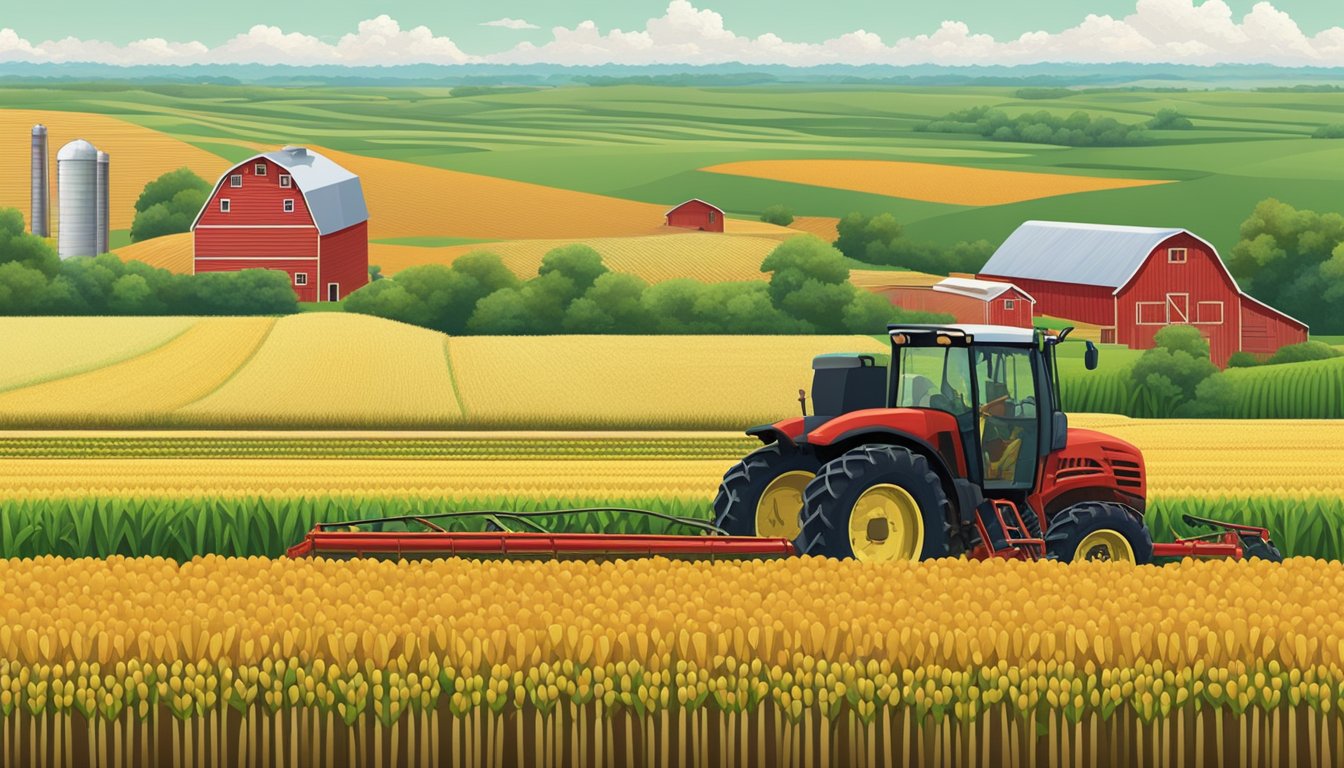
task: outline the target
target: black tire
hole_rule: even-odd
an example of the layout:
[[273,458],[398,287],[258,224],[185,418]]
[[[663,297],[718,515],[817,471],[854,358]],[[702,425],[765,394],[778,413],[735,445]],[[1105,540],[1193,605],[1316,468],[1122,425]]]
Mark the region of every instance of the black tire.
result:
[[1261,559],[1272,562],[1283,562],[1284,557],[1273,543],[1254,537],[1242,537],[1243,559]]
[[802,532],[796,544],[801,554],[846,559],[856,557],[848,532],[849,519],[855,504],[864,492],[875,485],[890,484],[904,489],[916,502],[923,522],[924,540],[918,560],[958,555],[962,552],[951,526],[952,507],[939,476],[931,467],[926,457],[903,447],[890,445],[865,445],[847,452],[822,467],[815,480],[807,486]]
[[[714,501],[715,525],[731,535],[757,536],[757,507],[763,493],[772,481],[788,472],[800,471],[815,475],[821,464],[813,454],[803,452],[791,446],[772,443],[754,451],[725,473]],[[802,507],[800,503],[799,514],[801,520]]]
[[1047,558],[1070,562],[1079,557],[1078,547],[1089,534],[1106,529],[1119,533],[1129,544],[1137,564],[1151,563],[1153,547],[1150,533],[1137,513],[1121,504],[1110,502],[1083,502],[1063,509],[1054,516],[1045,537]]

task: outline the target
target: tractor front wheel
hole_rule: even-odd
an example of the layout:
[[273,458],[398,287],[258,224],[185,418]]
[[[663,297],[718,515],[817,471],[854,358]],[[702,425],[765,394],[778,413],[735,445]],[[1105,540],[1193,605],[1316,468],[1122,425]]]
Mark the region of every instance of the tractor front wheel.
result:
[[1049,558],[1069,562],[1088,560],[1104,560],[1145,564],[1151,562],[1153,545],[1150,533],[1136,513],[1120,504],[1108,502],[1083,502],[1060,511],[1054,516],[1045,535],[1046,551]]
[[866,445],[847,452],[823,466],[817,477],[807,486],[799,551],[803,554],[874,561],[909,561],[948,556],[951,537],[949,518],[951,506],[938,474],[931,469],[927,458],[906,448],[892,445]]
[[799,533],[804,490],[816,474],[820,464],[815,456],[774,442],[755,451],[725,473],[713,505],[716,525],[730,535],[796,539]]

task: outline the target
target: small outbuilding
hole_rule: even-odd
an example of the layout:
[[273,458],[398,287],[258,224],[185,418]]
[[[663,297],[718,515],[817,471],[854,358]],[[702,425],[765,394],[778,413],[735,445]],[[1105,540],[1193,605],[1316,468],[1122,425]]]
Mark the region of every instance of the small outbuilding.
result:
[[960,277],[950,277],[932,285],[895,286],[879,289],[893,304],[907,310],[947,314],[952,315],[957,323],[1003,325],[1024,328],[1032,328],[1035,299],[1024,291],[1011,283]]
[[667,226],[711,232],[724,232],[724,212],[718,207],[697,198],[686,201],[667,211],[665,215]]

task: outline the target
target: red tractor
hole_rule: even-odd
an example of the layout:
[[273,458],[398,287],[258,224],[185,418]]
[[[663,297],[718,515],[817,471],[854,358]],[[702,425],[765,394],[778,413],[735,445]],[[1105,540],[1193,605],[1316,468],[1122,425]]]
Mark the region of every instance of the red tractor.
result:
[[[1155,554],[1281,558],[1262,529],[1191,518],[1188,523],[1213,525],[1220,532],[1155,546],[1144,520],[1146,489],[1144,457],[1132,444],[1092,430],[1070,428],[1060,403],[1056,350],[1072,328],[1057,333],[1001,326],[891,325],[891,373],[870,354],[822,355],[814,360],[813,414],[747,430],[766,444],[726,472],[714,503],[717,527],[732,535],[790,539],[800,553],[871,561],[916,560],[947,556],[1115,560],[1146,564]],[[1088,341],[1084,365],[1095,370],[1098,350]]]
[[[1143,456],[1133,445],[1094,431],[1070,428],[1060,406],[1056,351],[1071,329],[1056,334],[1013,327],[891,325],[891,373],[871,355],[824,355],[815,359],[812,399],[815,413],[747,431],[766,443],[726,473],[714,503],[715,523],[642,509],[464,510],[319,523],[287,553],[292,557],[490,557],[595,559],[657,556],[709,560],[787,557],[798,553],[874,561],[909,560],[953,556],[1075,560],[1100,559],[1146,563],[1155,555],[1281,559],[1266,529],[1185,516],[1186,525],[1209,527],[1213,532],[1155,545],[1144,521],[1146,494]],[[579,533],[558,531],[552,521],[596,512],[640,517],[681,533]],[[1095,369],[1098,351],[1088,342],[1086,368]]]

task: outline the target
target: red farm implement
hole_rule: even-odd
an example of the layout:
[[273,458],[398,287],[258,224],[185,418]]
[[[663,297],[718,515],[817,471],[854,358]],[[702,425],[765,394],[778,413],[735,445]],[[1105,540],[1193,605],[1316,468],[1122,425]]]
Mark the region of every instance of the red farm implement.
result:
[[[561,533],[546,529],[538,519],[593,510],[546,512],[465,512],[317,526],[290,556],[489,557],[599,558],[603,557],[762,558],[796,554],[883,561],[952,557],[1150,562],[1154,557],[1216,557],[1282,559],[1265,529],[1186,516],[1187,526],[1211,528],[1209,533],[1155,544],[1146,521],[1146,474],[1143,454],[1133,445],[1100,432],[1070,427],[1061,406],[1057,351],[1069,334],[1000,326],[892,325],[890,364],[866,354],[819,355],[813,362],[812,415],[802,395],[803,415],[746,431],[764,444],[726,472],[714,502],[714,524],[639,510],[605,510],[653,517],[701,535]],[[484,530],[464,532],[439,528],[434,519],[484,520]],[[421,530],[399,532],[359,530],[393,523],[415,523]],[[1098,351],[1087,341],[1083,366],[1095,370]]]

